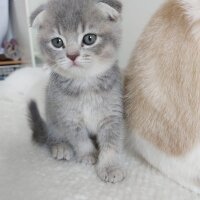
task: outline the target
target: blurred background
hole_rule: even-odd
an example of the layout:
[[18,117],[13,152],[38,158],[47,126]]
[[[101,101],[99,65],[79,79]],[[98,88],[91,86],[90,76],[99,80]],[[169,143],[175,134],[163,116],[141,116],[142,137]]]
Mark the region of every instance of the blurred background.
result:
[[[36,37],[36,30],[32,30],[32,29],[29,25],[29,17],[32,11],[38,6],[49,0],[0,0],[0,8],[1,12],[0,25],[0,80],[2,80],[9,74],[17,69],[28,65],[34,67],[42,65],[42,57],[39,50],[37,46]],[[123,14],[123,39],[119,57],[120,66],[124,68],[127,64],[128,60],[137,40],[143,29],[145,25],[158,7],[165,1],[163,0],[121,0],[124,5]]]

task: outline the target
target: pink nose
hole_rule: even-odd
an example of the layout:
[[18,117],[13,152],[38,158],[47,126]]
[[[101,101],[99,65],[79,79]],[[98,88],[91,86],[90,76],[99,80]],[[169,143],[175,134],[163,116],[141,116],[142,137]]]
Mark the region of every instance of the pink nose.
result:
[[76,59],[80,54],[78,53],[74,54],[67,54],[67,56],[70,60],[75,61]]

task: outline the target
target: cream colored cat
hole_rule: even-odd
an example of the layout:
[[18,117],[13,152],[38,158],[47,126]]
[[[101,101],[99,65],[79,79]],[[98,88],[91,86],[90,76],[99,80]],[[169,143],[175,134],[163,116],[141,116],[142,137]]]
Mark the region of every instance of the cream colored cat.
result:
[[200,193],[200,0],[172,0],[166,2],[153,17],[140,38],[129,65],[126,72],[125,83],[125,101],[126,117],[130,135],[131,145],[150,163],[172,179],[191,190]]

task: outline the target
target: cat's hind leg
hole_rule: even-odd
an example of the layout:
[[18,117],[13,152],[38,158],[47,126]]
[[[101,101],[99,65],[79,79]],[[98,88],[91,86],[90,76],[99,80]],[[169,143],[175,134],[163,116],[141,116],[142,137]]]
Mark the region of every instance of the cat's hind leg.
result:
[[77,142],[74,146],[75,146],[76,155],[76,159],[77,161],[85,164],[94,165],[96,163],[97,159],[97,151],[92,142],[90,138],[88,137],[84,137],[86,138],[83,138],[78,141]]
[[97,150],[94,145],[91,139],[90,139],[88,131],[82,123],[68,122],[68,129],[67,138],[71,145],[72,145],[75,152],[75,159],[79,162],[86,164],[95,164],[97,160]]
[[64,143],[60,143],[52,145],[51,145],[50,149],[53,157],[54,158],[58,160],[65,160],[70,161],[73,157],[74,153],[72,148],[70,144],[66,142],[65,143],[63,142]]

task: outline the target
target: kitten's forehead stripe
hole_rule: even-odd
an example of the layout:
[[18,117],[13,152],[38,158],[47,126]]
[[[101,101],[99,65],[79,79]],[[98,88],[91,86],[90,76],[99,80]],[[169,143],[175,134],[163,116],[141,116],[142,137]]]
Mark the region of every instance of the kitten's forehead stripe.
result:
[[85,26],[86,28],[85,23],[86,22],[81,22],[83,23],[79,23],[77,31],[79,35],[80,34],[81,34],[85,32]]
[[86,28],[86,23],[84,21],[82,24],[82,32],[85,32]]
[[65,31],[70,30],[77,31],[79,24],[82,24],[84,30],[85,25],[84,18],[88,18],[87,13],[89,13],[91,9],[91,5],[94,5],[94,2],[90,0],[55,0],[50,2],[47,10],[52,17],[52,22],[53,20],[54,24],[60,24],[60,26],[62,26]]
[[57,29],[60,36],[61,34],[61,30],[59,24],[57,24]]

